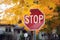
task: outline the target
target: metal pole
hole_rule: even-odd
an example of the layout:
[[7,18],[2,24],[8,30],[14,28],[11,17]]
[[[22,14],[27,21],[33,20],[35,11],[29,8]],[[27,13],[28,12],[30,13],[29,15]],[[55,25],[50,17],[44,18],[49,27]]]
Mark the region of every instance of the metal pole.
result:
[[33,40],[36,40],[36,31],[34,29],[33,34]]

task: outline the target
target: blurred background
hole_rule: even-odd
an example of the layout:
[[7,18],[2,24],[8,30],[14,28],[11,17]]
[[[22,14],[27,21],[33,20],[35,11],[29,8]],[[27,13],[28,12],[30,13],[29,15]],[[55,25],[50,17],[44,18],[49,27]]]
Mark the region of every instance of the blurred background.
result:
[[[25,25],[24,22],[24,17],[23,19],[24,15],[30,15],[30,9],[34,9],[32,8],[37,9],[38,9],[42,11],[45,15],[45,25],[41,28],[36,30],[36,39],[39,40],[45,40],[43,39],[48,40],[60,40],[60,0],[0,0],[0,40],[33,40],[33,34],[34,32],[29,30]],[[24,35],[25,35],[25,36],[24,37]]]

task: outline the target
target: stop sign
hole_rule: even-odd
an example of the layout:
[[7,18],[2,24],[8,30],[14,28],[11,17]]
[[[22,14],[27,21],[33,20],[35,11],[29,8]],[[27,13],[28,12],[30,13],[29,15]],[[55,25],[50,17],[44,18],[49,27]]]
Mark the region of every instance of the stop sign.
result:
[[24,24],[31,30],[35,30],[40,28],[40,26],[41,28],[44,23],[44,14],[38,9],[30,9],[30,14],[31,12],[30,16],[26,15],[24,17]]

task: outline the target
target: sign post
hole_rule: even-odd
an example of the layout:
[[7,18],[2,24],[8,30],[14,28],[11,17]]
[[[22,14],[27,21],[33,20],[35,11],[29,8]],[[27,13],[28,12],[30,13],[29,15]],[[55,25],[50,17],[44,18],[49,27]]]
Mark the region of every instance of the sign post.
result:
[[38,9],[31,9],[30,12],[31,13],[30,16],[26,15],[24,17],[24,23],[31,31],[35,31],[33,33],[33,38],[34,36],[33,40],[36,40],[36,31],[35,30],[39,29],[43,26],[45,21],[44,16],[44,14]]
[[33,40],[36,40],[36,31],[33,31]]

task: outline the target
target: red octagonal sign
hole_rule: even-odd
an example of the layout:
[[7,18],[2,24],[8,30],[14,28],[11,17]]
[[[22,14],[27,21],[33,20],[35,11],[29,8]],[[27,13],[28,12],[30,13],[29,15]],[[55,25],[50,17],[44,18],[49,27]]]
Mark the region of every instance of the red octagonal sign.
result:
[[24,17],[24,22],[27,27],[31,30],[35,30],[40,28],[40,26],[41,28],[45,21],[44,16],[44,14],[38,9],[31,9],[30,12],[31,13],[30,16],[26,15]]

